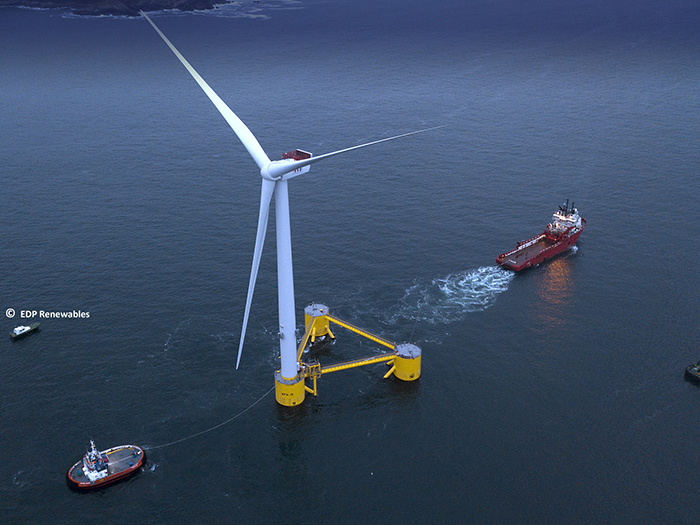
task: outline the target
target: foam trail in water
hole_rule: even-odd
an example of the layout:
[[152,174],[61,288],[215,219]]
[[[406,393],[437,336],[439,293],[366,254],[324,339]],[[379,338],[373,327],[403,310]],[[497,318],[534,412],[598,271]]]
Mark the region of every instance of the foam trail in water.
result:
[[496,266],[489,266],[468,271],[464,273],[452,274],[442,278],[437,278],[428,283],[418,280],[407,290],[393,316],[393,321],[400,317],[435,323],[450,323],[462,319],[466,313],[484,310],[495,303],[497,295],[507,290],[509,283],[514,278],[514,273]]

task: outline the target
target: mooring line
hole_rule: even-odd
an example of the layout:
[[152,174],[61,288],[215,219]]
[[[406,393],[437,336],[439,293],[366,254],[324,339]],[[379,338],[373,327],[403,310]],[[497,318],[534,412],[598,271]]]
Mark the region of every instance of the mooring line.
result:
[[411,335],[409,339],[409,343],[413,342],[412,341],[412,340],[418,320],[418,316],[416,316],[413,329]]
[[169,443],[153,446],[144,446],[143,448],[147,450],[153,450],[166,447],[177,444],[212,431],[231,422],[252,408],[268,395],[271,392],[276,388],[274,386],[264,394],[261,397],[248,407],[239,413],[227,420],[215,426],[205,430]]

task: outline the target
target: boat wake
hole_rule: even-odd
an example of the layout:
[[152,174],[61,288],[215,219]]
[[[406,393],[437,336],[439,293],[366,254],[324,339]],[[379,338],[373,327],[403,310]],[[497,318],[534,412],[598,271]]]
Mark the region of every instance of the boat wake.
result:
[[427,282],[418,279],[405,293],[392,317],[394,321],[400,317],[422,321],[432,324],[442,323],[446,324],[461,320],[468,313],[482,311],[494,304],[498,295],[506,290],[515,274],[496,266],[488,266],[468,271],[464,273],[453,274]]

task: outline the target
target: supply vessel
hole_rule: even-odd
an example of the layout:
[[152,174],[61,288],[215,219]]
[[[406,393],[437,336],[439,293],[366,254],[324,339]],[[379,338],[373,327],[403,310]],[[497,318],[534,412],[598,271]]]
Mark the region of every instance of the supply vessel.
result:
[[67,473],[66,478],[70,487],[77,490],[84,491],[99,488],[127,478],[136,473],[143,465],[146,459],[145,451],[140,447],[135,445],[124,445],[115,447],[102,451],[96,449],[94,442],[90,439],[90,448],[81,460],[74,464]]
[[543,233],[519,242],[516,248],[510,251],[503,253],[497,257],[497,263],[505,268],[518,271],[534,266],[566,250],[575,244],[586,225],[586,220],[580,216],[573,202],[570,206],[568,198],[565,203],[553,214],[551,223],[549,223]]

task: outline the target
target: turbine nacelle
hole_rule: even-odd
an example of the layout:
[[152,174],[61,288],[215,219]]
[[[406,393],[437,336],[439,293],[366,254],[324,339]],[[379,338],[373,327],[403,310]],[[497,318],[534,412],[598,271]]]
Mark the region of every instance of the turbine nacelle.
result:
[[313,158],[313,154],[303,150],[296,149],[283,154],[283,159],[270,162],[261,169],[261,176],[266,179],[271,181],[284,180],[306,173],[310,170],[309,162],[304,162]]

